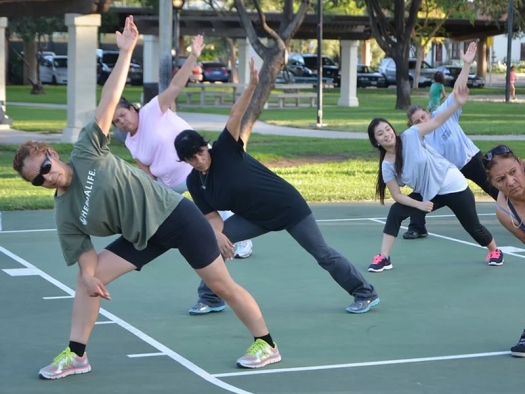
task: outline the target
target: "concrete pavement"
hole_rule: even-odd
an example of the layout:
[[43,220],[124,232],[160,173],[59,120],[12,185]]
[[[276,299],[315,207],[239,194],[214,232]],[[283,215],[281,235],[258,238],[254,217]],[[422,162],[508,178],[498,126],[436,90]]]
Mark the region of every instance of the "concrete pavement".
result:
[[[261,121],[257,121],[254,126],[252,132],[259,134],[302,137],[342,139],[368,139],[367,133],[358,132],[348,132],[314,128],[310,129],[303,129],[271,125]],[[227,121],[227,116],[223,115],[183,112],[177,113],[192,126],[196,131],[222,131]],[[0,130],[0,144],[19,144],[30,139],[47,142],[60,142],[62,137],[61,133],[41,133],[20,131],[20,130],[8,129],[10,130]],[[508,141],[525,140],[525,135],[502,135],[498,136],[490,135],[472,135],[468,137],[474,140]],[[14,103],[8,103],[8,105],[19,106],[54,108],[66,109],[66,105],[54,104]],[[481,100],[487,98],[481,97],[477,98]],[[519,99],[525,101],[525,97]]]

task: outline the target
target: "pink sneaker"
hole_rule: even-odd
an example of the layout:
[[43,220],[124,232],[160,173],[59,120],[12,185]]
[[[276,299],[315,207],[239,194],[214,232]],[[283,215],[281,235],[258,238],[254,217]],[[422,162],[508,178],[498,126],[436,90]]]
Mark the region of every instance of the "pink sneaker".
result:
[[70,375],[77,374],[87,373],[91,371],[91,367],[88,361],[87,354],[86,352],[81,358],[71,351],[69,347],[68,347],[56,357],[51,364],[41,369],[38,376],[43,379],[58,379],[66,377]]
[[496,249],[494,250],[489,252],[487,256],[485,261],[487,262],[489,266],[499,266],[503,265],[504,260],[503,253],[500,249]]
[[277,344],[275,344],[275,348],[273,348],[267,343],[261,339],[257,339],[248,349],[246,354],[242,357],[237,360],[237,366],[243,368],[261,368],[267,365],[272,363],[276,363],[281,361],[281,356],[278,349]]
[[382,272],[385,270],[389,270],[393,268],[393,266],[390,260],[390,257],[386,258],[380,254],[374,256],[372,264],[368,267],[368,272],[373,272],[377,273]]

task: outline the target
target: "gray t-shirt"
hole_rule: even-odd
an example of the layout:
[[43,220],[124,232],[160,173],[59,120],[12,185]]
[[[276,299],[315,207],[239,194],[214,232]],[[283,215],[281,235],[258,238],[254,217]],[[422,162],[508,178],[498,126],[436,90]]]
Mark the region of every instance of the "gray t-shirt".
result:
[[431,147],[423,139],[417,126],[413,126],[401,134],[403,157],[404,160],[401,177],[396,173],[394,164],[383,160],[382,167],[382,173],[384,181],[388,182],[396,178],[399,186],[410,186],[416,193],[423,195],[423,200],[428,201],[435,197],[438,193],[445,179],[449,167],[455,167],[450,162],[440,155]]
[[94,119],[81,130],[78,141],[74,145],[69,164],[73,167],[72,181],[66,192],[62,195],[55,197],[55,216],[58,234],[64,257],[68,265],[76,264],[79,256],[93,248],[90,235],[103,237],[120,234],[135,246],[138,251],[147,247],[147,241],[181,201],[183,197],[154,181],[142,171],[110,153],[108,146],[108,140]]
[[[465,134],[458,122],[462,111],[460,108],[438,128],[425,136],[425,141],[437,151],[441,155],[460,169],[464,167],[480,150]],[[454,95],[450,94],[445,101],[432,115],[432,117],[454,104]]]

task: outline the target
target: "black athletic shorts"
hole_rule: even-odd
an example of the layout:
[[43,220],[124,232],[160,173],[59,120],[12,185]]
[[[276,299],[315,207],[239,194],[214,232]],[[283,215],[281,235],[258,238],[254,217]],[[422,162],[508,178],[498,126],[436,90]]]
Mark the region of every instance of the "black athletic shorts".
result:
[[170,249],[178,249],[193,269],[200,269],[206,267],[218,258],[220,254],[215,234],[210,224],[197,207],[189,200],[184,198],[177,206],[149,240],[146,248],[139,251],[128,241],[121,236],[105,248],[136,266],[139,271],[145,265]]

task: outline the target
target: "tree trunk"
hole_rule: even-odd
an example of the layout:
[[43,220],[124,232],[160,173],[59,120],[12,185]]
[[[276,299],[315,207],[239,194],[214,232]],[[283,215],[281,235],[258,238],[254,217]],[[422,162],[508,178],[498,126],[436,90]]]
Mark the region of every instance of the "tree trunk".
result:
[[231,82],[236,83],[238,83],[238,74],[237,63],[236,65],[237,60],[235,44],[234,40],[230,38],[226,38],[226,42],[228,47],[228,56],[230,65],[231,73]]
[[37,46],[35,41],[29,42],[24,41],[23,45],[24,55],[24,63],[28,66],[24,67],[23,76],[23,84],[27,85],[31,84],[30,80],[35,81],[36,79],[36,55],[37,49],[36,51]]
[[423,59],[425,55],[425,50],[423,46],[420,42],[415,42],[416,48],[416,63],[414,73],[413,89],[418,89],[419,85],[419,81],[421,73],[421,67]]
[[411,103],[411,94],[408,62],[406,61],[406,57],[403,56],[401,50],[395,58],[394,56],[394,60],[396,64],[396,92],[397,96],[395,109],[403,110],[407,110]]
[[284,57],[285,55],[284,50],[280,50],[277,45],[270,48],[270,49],[259,72],[259,82],[249,106],[243,118],[241,129],[241,137],[246,145],[247,145],[250,133],[254,124],[260,116],[274,86],[277,76],[282,69]]

